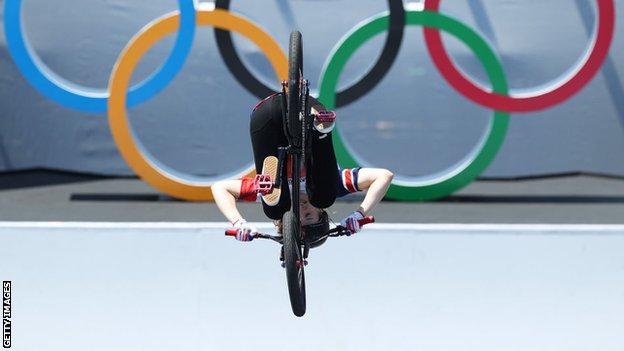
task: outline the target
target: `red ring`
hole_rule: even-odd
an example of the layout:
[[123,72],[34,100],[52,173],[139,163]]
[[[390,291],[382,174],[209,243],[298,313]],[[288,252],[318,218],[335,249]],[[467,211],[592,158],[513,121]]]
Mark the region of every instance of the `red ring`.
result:
[[[471,81],[457,69],[445,49],[438,29],[426,27],[424,29],[425,40],[429,53],[438,69],[450,85],[466,97],[479,104],[495,110],[510,112],[529,112],[548,108],[562,102],[581,90],[594,76],[600,69],[608,53],[613,37],[615,17],[613,0],[597,0],[598,12],[598,32],[590,54],[578,72],[563,84],[552,90],[527,97],[517,97],[502,95],[485,91]],[[438,12],[441,0],[425,0],[425,10]]]

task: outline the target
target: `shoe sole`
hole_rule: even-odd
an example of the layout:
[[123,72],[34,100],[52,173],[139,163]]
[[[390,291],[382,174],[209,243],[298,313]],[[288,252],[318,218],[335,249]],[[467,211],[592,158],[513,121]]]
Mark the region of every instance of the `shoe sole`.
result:
[[[269,156],[264,159],[263,164],[262,174],[270,176],[274,181],[277,179],[278,167],[278,161],[277,157],[273,156]],[[262,196],[263,201],[270,206],[274,206],[278,204],[280,198],[281,192],[281,188],[273,188],[273,191],[270,193]]]
[[335,122],[319,122],[315,120],[314,122],[314,126],[317,131],[324,134],[331,132],[334,128],[335,124]]

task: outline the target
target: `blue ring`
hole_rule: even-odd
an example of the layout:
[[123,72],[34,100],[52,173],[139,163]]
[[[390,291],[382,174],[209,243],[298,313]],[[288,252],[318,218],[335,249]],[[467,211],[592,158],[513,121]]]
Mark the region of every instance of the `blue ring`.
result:
[[[5,0],[4,13],[4,28],[9,52],[21,72],[29,83],[45,96],[66,107],[89,112],[103,112],[107,110],[108,92],[91,89],[72,84],[59,77],[43,64],[30,47],[24,37],[21,22],[21,8],[22,0]],[[131,107],[139,104],[151,98],[167,86],[181,69],[191,49],[195,32],[195,9],[194,0],[178,0],[180,15],[180,29],[174,46],[170,55],[165,63],[154,73],[144,81],[132,87],[128,93],[127,106]]]

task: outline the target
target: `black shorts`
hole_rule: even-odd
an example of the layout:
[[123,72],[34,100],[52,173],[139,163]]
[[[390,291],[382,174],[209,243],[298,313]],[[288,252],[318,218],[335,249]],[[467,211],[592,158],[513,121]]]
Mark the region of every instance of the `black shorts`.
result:
[[[324,136],[313,128],[311,146],[311,154],[307,161],[306,190],[311,204],[318,208],[329,208],[334,202],[337,195],[336,185],[339,181],[339,173],[332,141],[331,132]],[[256,172],[261,173],[264,159],[269,156],[278,156],[278,148],[287,146],[288,142],[283,130],[282,109],[282,94],[278,93],[263,100],[256,106],[251,114],[250,123],[250,133],[254,156]],[[284,213],[290,210],[291,205],[290,194],[286,186],[282,186],[281,196],[277,205],[269,206],[263,202],[263,208],[266,215],[272,219],[281,219]],[[281,177],[283,185],[287,184],[287,167],[284,167]],[[310,97],[313,106],[319,104],[318,100]]]

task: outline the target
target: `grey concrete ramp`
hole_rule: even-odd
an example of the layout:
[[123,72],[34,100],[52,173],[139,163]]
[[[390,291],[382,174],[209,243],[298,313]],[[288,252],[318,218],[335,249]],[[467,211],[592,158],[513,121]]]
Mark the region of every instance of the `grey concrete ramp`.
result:
[[277,264],[278,244],[266,241],[243,243],[224,237],[221,223],[89,223],[10,223],[0,224],[0,279],[13,281],[13,350],[420,350],[621,350],[624,338],[624,226],[443,226],[377,225],[353,237],[335,239],[312,251],[306,274],[309,309],[303,318],[294,317],[290,309],[283,269]]

